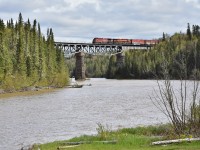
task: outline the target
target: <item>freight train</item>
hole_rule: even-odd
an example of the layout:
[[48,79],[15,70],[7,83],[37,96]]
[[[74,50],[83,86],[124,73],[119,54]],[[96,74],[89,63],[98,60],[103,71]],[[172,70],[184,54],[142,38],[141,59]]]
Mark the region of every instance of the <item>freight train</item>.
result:
[[151,40],[135,39],[120,39],[104,38],[94,38],[93,40],[93,44],[117,44],[132,45],[144,45],[151,46],[155,45],[160,41],[156,40]]

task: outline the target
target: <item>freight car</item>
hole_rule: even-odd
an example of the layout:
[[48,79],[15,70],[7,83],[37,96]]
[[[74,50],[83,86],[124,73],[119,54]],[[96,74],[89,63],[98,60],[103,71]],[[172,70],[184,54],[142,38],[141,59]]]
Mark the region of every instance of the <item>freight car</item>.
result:
[[113,39],[107,38],[94,38],[92,43],[95,44],[113,44]]
[[146,40],[136,39],[132,39],[132,44],[135,45],[142,45],[146,44]]
[[128,39],[113,39],[113,44],[132,44],[132,40]]
[[120,44],[135,45],[145,45],[152,46],[158,43],[158,40],[150,40],[134,39],[119,39],[103,38],[94,38],[92,42],[94,43],[92,44]]

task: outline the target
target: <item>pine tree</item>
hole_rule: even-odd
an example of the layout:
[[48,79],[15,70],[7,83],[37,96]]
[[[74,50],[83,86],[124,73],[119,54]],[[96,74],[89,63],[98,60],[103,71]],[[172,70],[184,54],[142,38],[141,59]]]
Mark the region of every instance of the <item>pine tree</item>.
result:
[[192,37],[190,28],[190,24],[188,22],[187,31],[188,40],[192,40]]
[[19,75],[24,77],[26,72],[25,59],[24,43],[24,34],[23,19],[21,13],[19,15],[18,21],[18,25],[16,27],[16,31],[18,35],[17,43],[16,52],[16,60],[17,72]]
[[39,65],[38,70],[39,80],[43,79],[42,78],[42,71],[43,70],[42,66],[43,68],[42,63],[42,54],[41,41],[41,32],[40,25],[38,22],[38,41],[39,55]]
[[163,31],[163,36],[162,41],[165,41],[166,37],[165,39],[165,33]]
[[32,72],[31,57],[30,47],[31,43],[31,39],[30,35],[31,37],[30,33],[31,27],[29,19],[28,20],[24,25],[25,35],[25,51],[26,67],[26,73],[27,77],[30,77]]
[[39,71],[39,49],[38,45],[39,47],[38,42],[39,40],[37,34],[38,36],[37,29],[37,22],[35,19],[33,22],[33,25],[31,29],[31,53],[32,59],[31,57],[32,63],[32,78],[34,83],[37,83],[39,75],[38,73]]
[[3,20],[0,19],[0,83],[1,85],[1,81],[4,75],[4,54],[3,43],[3,39],[4,27]]

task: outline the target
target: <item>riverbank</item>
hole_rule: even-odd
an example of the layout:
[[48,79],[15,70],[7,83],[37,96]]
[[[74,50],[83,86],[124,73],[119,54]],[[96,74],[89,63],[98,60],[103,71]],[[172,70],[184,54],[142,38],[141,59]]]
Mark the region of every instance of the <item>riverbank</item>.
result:
[[174,137],[170,137],[171,131],[169,130],[171,130],[169,125],[151,126],[144,127],[128,128],[122,129],[115,131],[111,131],[103,126],[99,124],[97,130],[98,134],[96,135],[90,135],[92,136],[85,135],[68,140],[64,141],[58,141],[50,143],[38,145],[34,145],[32,149],[35,150],[41,149],[42,150],[68,149],[83,150],[97,150],[95,149],[102,150],[123,150],[130,150],[134,149],[139,150],[169,150],[169,149],[173,150],[177,149],[186,150],[199,150],[200,145],[200,141],[190,142],[186,142],[167,145],[160,145],[158,146],[152,145],[152,142],[160,140],[163,140],[167,138],[176,138]]
[[29,96],[41,94],[55,91],[55,90],[59,88],[55,88],[49,87],[51,88],[45,87],[34,88],[36,87],[33,88],[28,89],[30,90],[25,90],[10,92],[4,92],[0,93],[0,100],[3,99],[12,97],[21,96]]

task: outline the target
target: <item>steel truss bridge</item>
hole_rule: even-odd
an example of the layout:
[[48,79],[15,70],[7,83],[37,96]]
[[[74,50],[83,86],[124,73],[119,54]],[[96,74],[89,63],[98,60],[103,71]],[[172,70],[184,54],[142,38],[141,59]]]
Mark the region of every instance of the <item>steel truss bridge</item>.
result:
[[139,45],[115,44],[102,44],[84,43],[75,43],[59,42],[55,42],[55,47],[56,47],[64,51],[64,53],[65,57],[70,58],[74,55],[75,55],[76,59],[75,75],[75,79],[78,80],[83,80],[87,77],[85,77],[84,57],[85,54],[98,55],[116,55],[116,61],[118,65],[119,66],[123,65],[124,59],[124,57],[122,53],[124,50],[137,49],[144,49],[146,50],[151,48],[151,46],[147,45]]
[[65,56],[72,55],[77,53],[82,52],[95,55],[110,54],[120,53],[125,50],[134,49],[146,49],[146,50],[151,48],[151,46],[144,44],[145,45],[140,45],[116,44],[102,44],[84,43],[76,43],[60,42],[56,42],[54,43],[56,47],[63,50],[65,54]]

